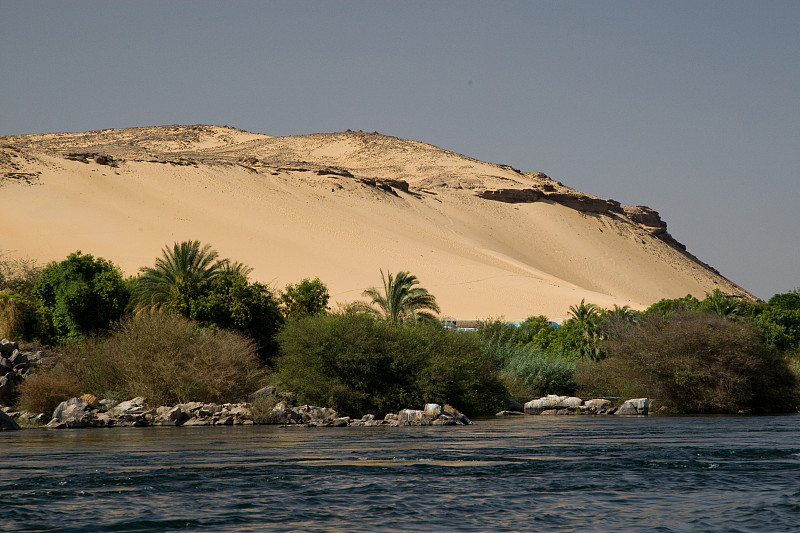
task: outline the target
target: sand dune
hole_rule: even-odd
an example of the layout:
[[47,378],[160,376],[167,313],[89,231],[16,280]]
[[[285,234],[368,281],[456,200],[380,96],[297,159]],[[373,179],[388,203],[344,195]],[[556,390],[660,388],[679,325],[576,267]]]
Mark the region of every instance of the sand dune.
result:
[[753,297],[681,249],[655,213],[645,208],[629,208],[575,191],[544,175],[486,163],[417,142],[362,132],[273,137],[218,126],[169,126],[79,133],[0,137],[0,250],[11,255],[58,261],[77,249],[112,260],[129,275],[152,263],[163,245],[194,238],[212,244],[222,255],[254,266],[252,277],[278,287],[317,275],[329,286],[334,302],[357,300],[364,288],[381,283],[379,269],[412,270],[439,301],[444,315],[467,319],[505,316],[510,321],[541,313],[559,321],[581,298],[608,308],[615,304],[642,308],[664,297],[699,296],[716,288],[744,297]]

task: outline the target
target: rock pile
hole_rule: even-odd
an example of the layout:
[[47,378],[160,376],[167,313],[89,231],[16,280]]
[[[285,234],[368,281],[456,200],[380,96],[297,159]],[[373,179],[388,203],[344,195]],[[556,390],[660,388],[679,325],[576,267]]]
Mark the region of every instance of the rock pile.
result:
[[[191,426],[274,424],[302,427],[346,427],[472,425],[469,418],[454,409],[447,410],[437,404],[428,404],[421,410],[404,409],[397,413],[389,413],[382,420],[369,413],[358,419],[342,416],[331,408],[308,405],[295,406],[290,393],[278,394],[273,387],[267,387],[251,395],[251,402],[218,404],[213,403],[191,402],[170,406],[150,407],[143,396],[115,404],[106,400],[100,400],[89,394],[62,402],[55,410],[45,428],[54,429],[98,427]],[[0,424],[10,423],[8,429],[18,429],[11,415],[31,420],[35,415],[28,413],[7,412],[0,416]]]
[[[649,415],[649,399],[643,398],[626,400],[620,407],[614,407],[611,401],[606,399],[598,399],[582,400],[581,398],[555,395],[550,395],[527,402],[524,406],[524,414],[539,415],[567,415],[572,414],[615,415]],[[498,416],[518,415],[523,413],[516,411],[501,411]]]
[[4,338],[0,342],[0,404],[8,404],[12,402],[16,393],[16,388],[18,384],[24,381],[25,377],[40,364],[42,357],[42,352],[20,352],[18,343],[10,341]]

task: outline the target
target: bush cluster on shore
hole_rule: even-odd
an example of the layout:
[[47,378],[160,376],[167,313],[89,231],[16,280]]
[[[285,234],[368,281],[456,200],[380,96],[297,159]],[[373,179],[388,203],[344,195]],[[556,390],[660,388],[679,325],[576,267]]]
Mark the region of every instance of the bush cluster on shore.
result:
[[549,394],[600,397],[650,397],[663,411],[677,413],[796,412],[800,369],[800,291],[773,296],[768,303],[742,301],[715,291],[701,300],[690,296],[657,302],[641,313],[622,306],[606,310],[584,301],[570,308],[570,318],[560,325],[536,315],[515,326],[498,319],[484,321],[474,333],[446,329],[435,317],[440,307],[412,273],[381,273],[384,286],[363,291],[371,303],[357,302],[331,312],[327,287],[318,279],[305,279],[280,291],[250,280],[248,266],[219,257],[216,251],[193,240],[165,247],[153,266],[126,280],[112,262],[79,252],[40,268],[32,261],[0,260],[0,335],[52,345],[58,355],[18,387],[18,407],[44,413],[65,399],[85,393],[112,399],[145,396],[158,405],[186,402],[235,402],[267,383],[293,391],[300,401],[328,406],[350,416],[395,412],[407,406],[434,403],[456,405],[471,416],[488,415],[505,408],[509,399],[520,401]]

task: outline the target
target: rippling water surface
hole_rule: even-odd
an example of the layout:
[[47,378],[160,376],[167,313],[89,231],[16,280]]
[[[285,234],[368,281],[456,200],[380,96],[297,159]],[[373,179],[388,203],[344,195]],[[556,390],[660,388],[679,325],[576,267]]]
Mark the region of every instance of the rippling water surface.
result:
[[17,531],[375,531],[797,531],[800,527],[800,415],[780,417],[694,417],[690,418],[532,417],[480,421],[469,427],[358,428],[205,427],[195,428],[134,428],[0,432],[0,530]]

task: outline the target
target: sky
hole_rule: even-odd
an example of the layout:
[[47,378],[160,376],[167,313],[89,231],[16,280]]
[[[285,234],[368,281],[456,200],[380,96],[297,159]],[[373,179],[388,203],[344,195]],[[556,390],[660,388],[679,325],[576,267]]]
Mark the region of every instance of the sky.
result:
[[350,130],[371,131],[424,142],[488,162],[507,164],[524,171],[540,171],[572,188],[630,205],[647,205],[660,213],[672,235],[693,254],[762,299],[800,287],[800,2],[794,1],[456,1],[136,1],[0,1],[0,136],[175,124],[216,124],[277,136]]

